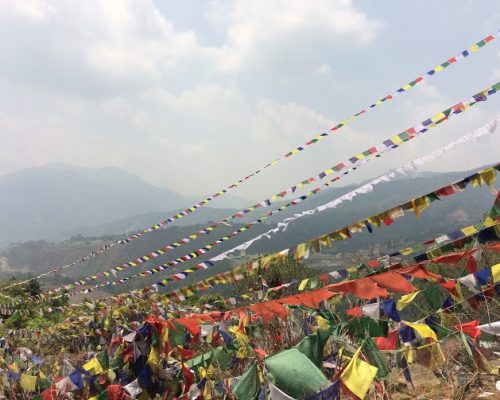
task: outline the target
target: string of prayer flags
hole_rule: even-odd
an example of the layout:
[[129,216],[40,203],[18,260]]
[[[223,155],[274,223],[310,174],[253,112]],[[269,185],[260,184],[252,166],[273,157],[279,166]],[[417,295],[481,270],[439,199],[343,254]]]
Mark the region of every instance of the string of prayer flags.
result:
[[[203,290],[216,284],[232,283],[242,278],[241,272],[247,272],[251,273],[261,266],[263,265],[262,260],[248,263],[243,267],[237,267],[235,270],[226,272],[207,279],[184,289],[168,293],[167,297],[174,301],[182,301],[187,297],[193,295],[194,291]],[[413,273],[416,277],[420,277],[426,279],[430,277],[437,279],[440,277],[436,275],[431,275],[427,272],[421,271],[419,266],[407,269],[407,273]],[[347,277],[346,270],[342,270],[329,273],[335,277],[343,278]],[[472,281],[472,284],[478,287],[476,278],[473,275],[462,278],[464,284],[467,284],[467,280]],[[469,226],[458,231],[462,234],[465,232],[475,236],[477,229],[469,229]],[[202,270],[208,268],[208,266],[203,263],[200,267]],[[439,241],[434,239],[424,243],[434,243]],[[496,245],[489,245],[488,248],[494,249]],[[271,257],[264,257],[269,261]],[[87,294],[93,290],[88,289]],[[120,298],[120,296],[112,296],[115,298]],[[487,229],[495,228],[493,227]],[[50,308],[48,310],[50,313]]]
[[[249,262],[244,268],[238,267],[232,270],[208,278],[191,286],[168,293],[165,297],[177,302],[182,301],[187,297],[194,295],[194,293],[212,287],[217,284],[224,284],[233,283],[242,277],[241,273],[248,274],[252,274],[263,264],[257,262]],[[464,298],[461,293],[460,285],[456,282],[449,281],[444,283],[440,282],[440,285],[451,293],[454,297],[455,301],[460,301]],[[325,274],[326,277],[331,276],[335,279],[345,279],[350,274],[354,273],[358,267],[354,267],[342,270],[333,272],[329,274]],[[424,278],[438,279],[439,275],[429,275],[418,266],[405,269],[408,272],[419,275]],[[289,287],[293,282],[298,283],[298,281],[293,281],[287,284],[283,284],[268,290],[275,291],[285,287]],[[470,278],[472,279],[478,292],[479,288],[475,276],[471,274]],[[230,298],[226,300],[232,305],[236,305],[236,298]],[[496,250],[497,244],[485,246],[489,249]],[[406,296],[403,296],[398,304],[398,308],[404,301]],[[474,231],[463,229],[463,231],[467,231],[473,236],[475,235]],[[244,294],[239,298],[246,299],[250,297]],[[261,290],[260,292],[259,299],[263,299],[263,294]],[[429,240],[425,243],[432,243],[436,240]],[[52,312],[50,308],[45,312]],[[465,281],[470,277],[464,277]],[[313,290],[313,284],[309,287]],[[120,295],[114,299],[120,299]],[[445,247],[450,247],[446,243]],[[56,308],[62,310],[63,307]]]
[[[161,265],[143,272],[138,273],[131,276],[114,281],[109,281],[103,284],[95,285],[94,287],[69,294],[73,295],[77,293],[87,293],[102,287],[113,285],[114,286],[125,282],[133,278],[141,276],[148,276],[162,271],[167,268],[189,260],[198,256],[196,252],[191,256],[182,258]],[[496,176],[497,170],[500,169],[500,164],[493,167],[481,170],[459,181],[454,183],[464,189],[475,179],[481,179],[484,174],[489,176],[492,174]],[[204,269],[208,268],[208,262],[203,262],[201,267],[195,267],[186,269],[182,273],[178,273],[166,278],[154,284],[164,286],[167,281],[175,281],[185,279],[188,275],[193,273],[198,269]],[[309,242],[322,239],[328,236],[331,241],[338,240],[344,240],[351,236],[350,233],[342,235],[342,232],[349,232],[349,228],[345,227],[329,234],[323,235]],[[388,212],[386,211],[370,217],[363,221],[370,221],[374,222],[383,220],[383,216]],[[439,199],[440,197],[436,194],[440,189],[436,190],[418,198],[425,198]],[[413,200],[397,206],[403,210],[413,209]],[[284,250],[276,254],[280,257],[284,254]],[[287,249],[286,253],[290,253],[291,249]],[[47,294],[55,294],[55,290]],[[363,220],[357,222],[362,225]],[[451,197],[445,196],[443,200]],[[209,262],[213,264],[213,259]],[[377,224],[381,226],[382,222]],[[410,275],[413,272],[409,270]]]
[[[408,171],[413,171],[427,163],[435,160],[444,155],[458,145],[469,143],[495,131],[498,125],[498,120],[493,120],[472,132],[450,142],[434,150],[428,154],[413,160],[394,170],[386,173],[359,187],[329,202],[286,218],[278,223],[276,228],[271,229],[248,242],[248,245],[242,245],[235,249],[247,248],[258,240],[266,238],[281,231],[286,230],[290,223],[297,221],[298,219],[312,215],[317,212],[322,212],[328,209],[333,209],[337,207],[345,201],[352,201],[353,198],[359,195],[371,193],[375,185],[392,181],[400,174],[404,175]],[[393,213],[398,218],[399,209],[390,210],[389,214]],[[447,194],[447,189],[439,193],[442,197]],[[370,225],[367,225],[368,229],[370,229]],[[351,229],[355,229],[354,225]],[[451,194],[455,193],[454,190]]]
[[[135,267],[159,256],[170,250],[183,246],[201,235],[209,235],[219,224],[226,224],[233,219],[250,212],[260,207],[271,205],[271,200],[267,199],[241,211],[224,220],[220,221],[184,238],[177,242],[172,243],[148,254],[108,270],[75,282],[73,286],[80,286],[90,281],[109,276],[117,271],[121,271],[126,268]],[[340,178],[339,176],[326,183],[324,187],[318,187],[306,194],[274,210],[254,221],[243,226],[218,240],[184,256],[170,262],[168,266],[173,266],[200,256],[209,252],[216,246],[242,233],[263,222],[275,214],[304,201],[308,198],[318,193]],[[436,126],[436,123],[430,124],[424,124],[425,120],[418,128],[410,128],[395,137],[401,137],[400,145],[395,145],[393,140],[389,139],[374,148],[378,150],[360,158],[354,157],[304,181],[309,183],[322,179],[331,173],[343,171],[349,164],[353,168],[361,159],[364,164],[373,156],[397,148],[403,143],[415,138],[421,133],[425,132],[430,128]],[[444,111],[449,116],[440,122],[447,120],[454,114],[461,113],[480,100],[484,102],[488,98],[486,94],[490,95],[496,93],[497,87],[500,87],[500,83],[497,84],[473,96],[471,100],[459,104],[469,103],[467,107],[458,107],[454,106]],[[428,197],[415,199],[412,201],[423,203],[416,207],[413,203],[415,212],[418,218],[424,203],[429,201]],[[485,181],[488,185],[495,178],[494,174],[486,172],[484,176],[479,178],[480,182]],[[476,134],[482,134],[486,131],[492,131],[496,126],[496,121]],[[294,193],[293,187],[279,193]],[[394,218],[401,215],[392,214]],[[62,288],[58,288],[53,291],[62,290]],[[349,229],[345,232],[349,235]],[[66,286],[66,290],[72,286]],[[407,131],[413,132],[409,135]],[[387,221],[386,217],[383,221]]]
[[[393,271],[392,274],[386,274],[386,277],[375,275],[370,276],[371,279],[377,279],[382,284],[384,284],[396,292],[403,293],[414,290],[410,283],[402,278],[401,275],[395,275]],[[203,281],[197,283],[186,288],[194,292],[200,289],[204,290],[208,287],[212,287],[217,282],[222,280],[226,283],[231,283],[235,281],[231,277],[232,270],[222,274],[226,277],[222,279],[217,278],[217,276],[208,278]],[[351,273],[358,270],[358,267],[354,267],[335,271],[325,274],[326,277],[330,276],[334,279],[339,280],[343,280],[348,277]],[[451,282],[441,283],[439,284],[451,292],[455,296],[461,296],[460,286],[455,282],[456,288],[452,290],[449,286],[454,283],[450,281]],[[289,287],[294,283],[300,283],[294,280],[291,282],[282,284],[268,289],[270,291],[277,291]],[[250,268],[247,268],[245,272],[251,274],[256,270],[259,263],[250,263]],[[236,298],[230,298],[231,304],[236,304]],[[391,281],[390,277],[391,277],[402,286],[394,285],[394,281]],[[403,303],[406,296],[403,296],[401,302]],[[308,288],[312,289],[314,288],[311,284]],[[351,272],[347,272],[350,270],[354,270]],[[306,283],[310,283],[308,279]],[[412,294],[409,295],[411,298]],[[304,282],[305,280],[300,281]]]
[[[238,187],[242,184],[266,169],[277,164],[279,162],[303,151],[313,144],[318,143],[321,139],[330,135],[330,132],[324,132],[307,142],[303,146],[299,146],[280,157],[268,163],[263,167],[258,169],[228,186],[220,190],[191,206],[178,213],[136,233],[124,239],[103,246],[84,257],[60,267],[51,270],[37,276],[37,279],[49,275],[85,262],[94,257],[99,256],[115,246],[126,244],[151,232],[157,231],[163,227],[194,212],[219,197]],[[377,107],[383,104],[388,100],[394,99],[398,94],[403,93],[425,80],[425,76],[432,76],[442,71],[451,65],[465,59],[474,52],[476,52],[494,40],[498,33],[496,32],[481,40],[455,56],[448,59],[426,73],[416,78],[410,82],[404,85],[391,94],[385,96],[369,106],[343,120],[338,124],[330,129],[331,132],[335,132],[362,115],[366,114],[369,110]],[[25,284],[34,278],[30,279],[8,285],[4,289],[23,284]]]
[[[190,242],[190,240],[198,236],[203,233],[210,233],[217,225],[218,223],[205,228],[194,235],[191,235],[182,239],[178,242],[173,243],[137,259],[121,265],[112,269],[86,278],[75,282],[74,285],[79,286],[83,285],[87,282],[101,278],[103,275],[108,276],[116,271],[121,271],[128,267],[135,267],[165,253],[165,251],[179,247]],[[232,238],[237,234],[246,231],[257,223],[261,223],[272,214],[266,216],[262,216],[259,220],[252,222],[221,239],[223,240]],[[496,120],[475,131],[474,135],[478,137],[485,134],[485,132],[492,132],[496,126]],[[392,212],[393,218],[396,218],[402,216],[402,211],[400,208],[396,208],[388,212]],[[323,239],[328,246],[330,242],[328,237]],[[66,285],[64,289],[70,289],[73,285]],[[199,250],[204,254],[209,250],[207,249]],[[443,188],[438,193],[447,193]],[[225,223],[231,219],[227,219],[221,222]],[[350,226],[352,231],[355,224]],[[459,139],[456,143],[462,143]],[[282,210],[286,208],[286,206],[282,206]],[[298,259],[304,256],[298,255]],[[451,148],[449,144],[447,148]]]

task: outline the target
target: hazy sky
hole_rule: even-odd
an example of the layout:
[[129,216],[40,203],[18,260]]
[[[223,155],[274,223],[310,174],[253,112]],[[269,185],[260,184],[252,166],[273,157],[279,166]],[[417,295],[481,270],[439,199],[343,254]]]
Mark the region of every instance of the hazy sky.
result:
[[[7,174],[23,168],[57,162],[93,167],[115,166],[138,175],[150,182],[189,195],[211,194],[368,105],[500,28],[500,2],[496,0],[391,1],[307,0],[162,1],[138,0],[24,0],[0,2],[0,174]],[[500,37],[484,49],[386,105],[371,112],[332,137],[272,169],[234,193],[256,199],[275,193],[423,120],[446,107],[466,98],[500,79]],[[398,166],[499,116],[500,94],[470,111],[361,169],[345,182],[359,181]],[[500,147],[498,134],[428,165],[430,170],[462,170],[497,161]]]

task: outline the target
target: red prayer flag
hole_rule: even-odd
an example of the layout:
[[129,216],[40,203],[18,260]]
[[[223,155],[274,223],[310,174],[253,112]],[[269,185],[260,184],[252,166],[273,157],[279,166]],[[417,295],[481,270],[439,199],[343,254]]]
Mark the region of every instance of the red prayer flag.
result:
[[107,387],[108,396],[108,400],[121,400],[125,398],[125,394],[122,388],[119,384],[112,384]]
[[200,328],[198,323],[195,319],[191,318],[183,317],[185,318],[177,318],[176,317],[175,322],[181,325],[185,328],[190,332],[192,336],[198,336],[200,332]]
[[473,254],[472,256],[468,257],[467,261],[464,267],[467,272],[472,273],[476,272],[477,270],[477,266],[478,266],[476,258],[475,258]]
[[448,186],[440,189],[435,192],[439,197],[443,197],[455,194],[456,192],[455,188],[451,185]]
[[400,274],[390,271],[392,272],[387,272],[377,275],[369,276],[374,281],[380,286],[389,290],[402,294],[407,294],[413,292],[417,290],[411,283]]
[[458,297],[459,295],[459,294],[456,288],[456,280],[450,280],[448,281],[443,283],[439,283],[439,285],[449,291],[453,296]]
[[254,351],[258,358],[262,360],[266,357],[268,356],[267,352],[264,350],[260,348],[255,348]]
[[438,280],[438,281],[442,279],[441,275],[436,274],[428,271],[421,265],[420,264],[417,264],[397,269],[397,272],[401,274],[406,274],[417,278],[424,279],[434,279]]
[[55,387],[53,386],[41,392],[41,396],[43,400],[57,400],[57,391]]
[[375,337],[374,339],[375,343],[379,350],[395,350],[397,349],[398,339],[398,332],[399,331],[395,330],[390,332],[389,333],[387,337]]
[[357,317],[361,317],[362,315],[362,311],[361,307],[356,307],[348,309],[346,313],[351,316]]
[[479,326],[479,320],[474,320],[469,322],[457,325],[454,326],[454,328],[460,331],[462,331],[466,334],[470,336],[475,340],[480,336],[481,332],[477,327]]
[[498,243],[497,243],[490,245],[489,245],[485,247],[489,250],[496,251],[500,252],[500,242]]
[[255,314],[260,315],[265,323],[271,322],[276,316],[283,319],[288,315],[288,311],[279,303],[276,301],[271,301],[265,303],[255,304],[250,306],[249,309],[253,311]]
[[177,346],[177,349],[182,358],[182,359],[187,360],[192,358],[196,355],[196,351],[191,349],[185,349],[180,346]]
[[441,263],[449,265],[454,265],[456,264],[464,258],[472,255],[478,251],[479,249],[475,248],[477,249],[472,249],[460,252],[452,253],[448,254],[435,258],[430,261],[433,263]]
[[332,289],[339,292],[345,292],[350,293],[361,299],[371,299],[375,298],[379,296],[385,298],[390,294],[384,289],[379,287],[372,279],[366,277],[360,279],[343,282],[327,286],[327,288]]

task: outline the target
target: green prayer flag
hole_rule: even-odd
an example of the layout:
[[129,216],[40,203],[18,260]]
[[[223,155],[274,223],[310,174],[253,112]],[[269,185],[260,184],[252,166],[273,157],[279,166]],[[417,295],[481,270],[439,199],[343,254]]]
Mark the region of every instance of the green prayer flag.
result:
[[101,352],[96,357],[99,362],[104,370],[110,369],[109,368],[109,358],[106,350],[105,350]]
[[182,325],[175,323],[173,323],[176,329],[177,330],[171,329],[169,331],[169,340],[173,348],[174,347],[180,345],[184,345],[185,339],[185,333],[186,333],[185,329]]
[[121,348],[118,348],[114,354],[112,359],[109,362],[109,368],[112,369],[119,369],[123,368],[124,363],[123,356]]
[[228,366],[231,359],[231,355],[227,348],[222,346],[218,347],[213,350],[212,359],[212,363],[216,363],[221,369],[226,369]]
[[108,393],[106,388],[105,390],[100,393],[100,394],[96,396],[97,400],[108,400]]
[[347,325],[348,324],[344,322],[340,322],[332,326],[331,332],[331,336],[335,339],[340,339],[344,330],[346,329]]
[[383,380],[388,378],[390,373],[386,362],[381,352],[379,351],[374,342],[369,336],[364,341],[362,350],[365,354],[370,362],[370,364],[378,368],[377,374],[377,378]]
[[360,318],[352,318],[348,321],[347,326],[349,333],[357,337],[361,338],[365,338],[367,335],[371,337],[387,337],[388,333],[388,321],[376,321],[370,318],[364,316]]
[[433,308],[435,310],[439,310],[443,302],[441,291],[437,285],[433,284],[431,284],[422,291],[422,292],[426,298]]
[[37,383],[38,387],[39,390],[42,391],[48,388],[52,385],[52,383],[49,379],[45,378],[39,378]]
[[151,345],[154,347],[156,347],[161,344],[161,341],[158,333],[156,329],[153,329],[151,337]]
[[265,363],[270,381],[288,395],[296,399],[302,399],[310,397],[319,392],[329,384],[328,380],[322,372],[310,359],[295,348],[291,348],[266,358]]
[[195,370],[193,371],[197,372],[200,366],[205,367],[211,362],[213,353],[213,350],[206,353],[200,354],[193,358],[188,360],[186,363],[189,368]]
[[323,359],[323,351],[327,340],[330,335],[331,329],[324,330],[318,329],[317,333],[309,335],[301,340],[295,347],[303,354],[305,355],[313,362],[318,366],[321,367]]
[[313,278],[310,282],[310,289],[315,289],[318,285],[318,280],[317,278]]
[[429,325],[433,331],[437,334],[438,338],[439,339],[443,339],[449,336],[450,330],[445,327],[441,325],[437,324],[431,324],[433,325]]
[[253,363],[252,365],[238,380],[235,387],[232,390],[234,396],[236,400],[253,400],[257,397],[260,387],[260,383],[258,375],[257,363]]

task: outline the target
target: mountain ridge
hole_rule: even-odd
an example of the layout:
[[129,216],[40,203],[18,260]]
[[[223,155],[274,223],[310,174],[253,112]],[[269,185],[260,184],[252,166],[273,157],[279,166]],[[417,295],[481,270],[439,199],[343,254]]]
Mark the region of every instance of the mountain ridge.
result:
[[[139,177],[115,167],[108,167],[95,169],[62,164],[48,164],[43,166],[29,168],[0,177],[0,248],[17,241],[40,240],[64,240],[84,227],[89,228],[111,223],[118,220],[152,212],[160,212],[167,216],[172,215],[174,211],[187,207],[200,199],[182,195],[168,189],[154,186],[144,181]],[[226,204],[233,202],[235,207],[249,203],[250,200],[226,195]]]

